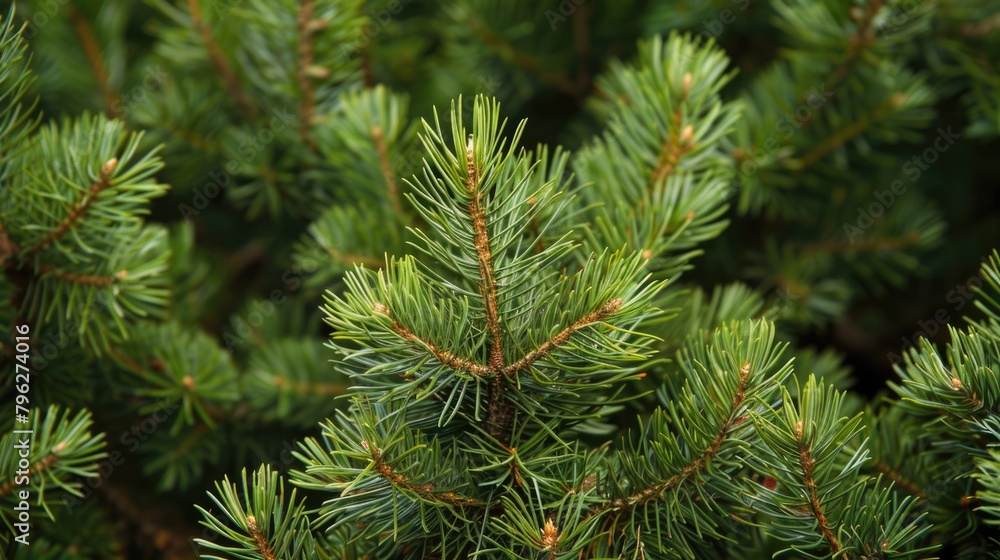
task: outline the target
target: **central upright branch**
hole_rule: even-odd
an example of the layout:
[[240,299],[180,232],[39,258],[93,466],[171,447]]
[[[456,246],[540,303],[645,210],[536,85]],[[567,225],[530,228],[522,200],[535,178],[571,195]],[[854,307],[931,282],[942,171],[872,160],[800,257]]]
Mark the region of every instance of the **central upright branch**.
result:
[[492,252],[490,246],[486,217],[482,202],[483,194],[480,188],[480,175],[475,159],[473,134],[469,134],[466,148],[467,176],[467,188],[470,194],[469,211],[472,222],[474,242],[481,281],[480,287],[485,309],[485,318],[492,342],[489,355],[489,369],[494,375],[491,384],[488,410],[487,429],[490,434],[504,444],[508,444],[513,421],[514,411],[512,405],[503,397],[503,391],[506,380],[501,327]]
[[482,193],[479,187],[479,173],[475,162],[473,136],[469,134],[466,150],[467,166],[467,186],[471,197],[469,208],[474,234],[474,242],[477,254],[479,271],[481,279],[480,287],[485,307],[485,315],[488,329],[492,339],[489,361],[490,368],[498,372],[504,368],[504,360],[502,350],[502,334],[500,325],[492,254],[489,242],[485,212],[482,206]]

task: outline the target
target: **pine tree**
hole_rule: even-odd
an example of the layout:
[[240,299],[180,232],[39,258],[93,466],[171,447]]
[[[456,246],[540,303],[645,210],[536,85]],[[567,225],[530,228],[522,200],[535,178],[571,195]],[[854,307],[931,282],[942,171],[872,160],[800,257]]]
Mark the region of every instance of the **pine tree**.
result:
[[[995,221],[968,185],[989,174],[998,132],[997,7],[970,0],[608,2],[387,2],[351,0],[19,1],[0,21],[0,289],[2,402],[24,406],[29,420],[0,415],[0,487],[3,557],[130,556],[253,558],[952,558],[996,557],[1000,507],[996,365],[1000,355],[1000,255],[984,260],[974,288],[955,296],[978,307],[944,346],[919,337],[880,360],[894,369],[886,390],[851,389],[876,371],[816,343],[849,330],[893,333],[887,319],[911,303],[901,290],[928,271],[960,270],[995,240]],[[32,545],[17,545],[17,527],[22,487],[30,494]],[[18,478],[17,429],[33,430],[26,480]]]

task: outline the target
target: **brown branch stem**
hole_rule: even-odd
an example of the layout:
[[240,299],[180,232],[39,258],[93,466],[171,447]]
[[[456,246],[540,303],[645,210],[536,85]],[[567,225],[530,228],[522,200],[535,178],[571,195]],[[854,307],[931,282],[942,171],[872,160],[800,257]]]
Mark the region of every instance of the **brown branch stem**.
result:
[[562,73],[551,71],[535,58],[528,54],[515,48],[504,38],[487,27],[480,19],[474,17],[468,22],[485,45],[492,49],[497,55],[534,75],[541,81],[575,98],[579,98],[581,94],[576,84],[569,78]]
[[829,241],[805,244],[800,247],[803,254],[822,254],[868,252],[905,249],[916,245],[920,240],[920,233],[913,231],[902,237],[876,238],[857,240],[852,242],[842,241]]
[[244,118],[251,119],[255,117],[255,112],[249,99],[240,87],[237,77],[217,43],[215,42],[209,27],[202,19],[201,8],[198,0],[188,0],[187,2],[194,26],[207,50],[211,64],[218,74],[232,97]]
[[55,229],[34,245],[26,250],[22,257],[24,259],[38,252],[57,240],[62,236],[80,220],[101,192],[111,187],[111,177],[118,163],[117,158],[112,158],[101,167],[98,181],[94,183],[86,190],[81,193],[77,202],[67,215]]
[[118,117],[115,107],[117,103],[117,96],[110,86],[108,74],[102,53],[92,27],[75,6],[71,4],[67,6],[67,14],[81,43],[83,51],[102,95],[105,104],[106,112],[109,117]]
[[418,484],[412,483],[407,476],[394,472],[392,465],[387,462],[378,449],[367,441],[362,440],[362,444],[371,454],[374,465],[380,476],[396,488],[415,493],[428,501],[447,504],[453,506],[467,506],[482,507],[484,504],[478,500],[457,494],[453,492],[438,492],[431,483]]
[[841,146],[866,130],[879,119],[886,115],[904,102],[901,94],[897,93],[891,96],[889,101],[857,119],[827,138],[819,144],[815,146],[800,158],[795,170],[800,171],[813,165],[821,158],[833,150]]
[[345,393],[347,389],[346,385],[334,383],[320,383],[300,382],[292,381],[281,375],[277,375],[272,378],[274,386],[278,388],[287,389],[295,394],[304,395],[316,395],[333,397],[341,395]]
[[[487,367],[456,355],[449,351],[441,349],[429,341],[422,339],[396,320],[392,319],[392,328],[400,337],[413,342],[425,348],[440,362],[457,371],[472,373],[476,375],[489,375],[492,371]],[[384,304],[375,304],[375,311],[391,317],[390,311]]]
[[518,361],[505,367],[502,372],[509,376],[529,368],[533,363],[549,354],[556,348],[567,341],[574,333],[591,324],[602,321],[617,312],[623,303],[621,298],[616,298],[604,304],[601,308],[590,313],[558,333],[554,337],[528,353]]
[[749,381],[751,364],[747,362],[742,365],[739,374],[740,382],[731,403],[729,417],[720,427],[711,444],[697,457],[686,465],[680,472],[660,483],[623,498],[616,499],[601,506],[593,512],[591,516],[599,514],[610,509],[618,509],[617,517],[649,502],[657,500],[667,491],[675,488],[689,479],[693,475],[705,469],[708,464],[715,456],[728,436],[729,431],[744,420],[738,414],[745,400]]
[[0,221],[0,266],[4,265],[8,258],[11,258],[20,253],[20,249],[16,243],[10,238],[3,223]]
[[70,283],[93,286],[104,287],[110,286],[116,282],[125,279],[128,275],[128,271],[124,270],[119,271],[111,276],[101,276],[86,274],[69,272],[46,265],[39,266],[39,275],[42,276],[48,275]]
[[300,137],[302,141],[311,151],[316,152],[318,149],[312,136],[311,129],[314,112],[314,92],[309,73],[313,64],[313,47],[312,38],[314,30],[312,18],[313,10],[313,0],[301,0],[299,4],[299,12],[297,21],[299,41],[299,65],[297,75],[301,97],[299,109],[300,119]]
[[480,279],[480,290],[485,310],[485,318],[492,342],[489,357],[489,371],[495,375],[490,384],[490,392],[486,424],[488,433],[504,445],[508,445],[516,411],[512,403],[507,400],[504,395],[507,378],[503,373],[505,366],[498,300],[492,250],[490,244],[485,211],[482,199],[483,194],[480,188],[480,171],[475,160],[474,137],[469,133],[466,149],[467,181],[466,185],[470,198],[468,209],[473,229],[473,239],[477,257]]
[[[817,487],[814,477],[815,461],[811,456],[809,443],[803,439],[803,424],[801,420],[795,426],[795,437],[798,443],[800,465],[802,469],[803,481],[808,493],[810,513],[817,520],[819,531],[828,542],[834,555],[843,549],[830,527],[830,523],[823,510],[817,492]],[[844,560],[848,558],[845,553]]]
[[921,501],[926,500],[926,495],[922,489],[915,483],[900,473],[898,469],[891,469],[886,465],[880,461],[876,461],[872,464],[874,468],[895,483],[894,486],[901,488],[910,494],[915,496]]
[[[682,131],[669,133],[668,138],[664,143],[652,174],[652,181],[654,185],[674,171],[675,167],[683,156],[694,149],[693,136],[694,131],[692,125],[687,125]],[[680,130],[681,122],[680,108],[678,108],[674,115],[675,130]],[[688,73],[685,77],[690,76]]]
[[386,184],[388,197],[394,212],[397,216],[402,215],[402,205],[399,197],[398,186],[392,168],[387,146],[385,141],[383,129],[379,126],[374,126],[370,132],[374,141],[379,159],[382,174]]
[[250,535],[254,540],[259,554],[267,560],[276,560],[276,558],[271,547],[257,525],[256,518],[252,515],[247,515],[247,528]]
[[485,309],[485,318],[492,341],[489,359],[491,371],[501,371],[504,366],[502,346],[502,332],[499,316],[499,309],[493,260],[487,226],[486,215],[482,203],[482,193],[479,188],[479,171],[475,163],[473,137],[469,134],[466,152],[467,166],[467,188],[470,194],[469,213],[471,218],[474,236],[474,244],[477,255],[478,266],[481,279],[480,287]]
[[384,263],[383,259],[352,253],[345,253],[330,247],[327,251],[329,255],[343,264],[348,265],[360,264],[374,270],[381,268]]

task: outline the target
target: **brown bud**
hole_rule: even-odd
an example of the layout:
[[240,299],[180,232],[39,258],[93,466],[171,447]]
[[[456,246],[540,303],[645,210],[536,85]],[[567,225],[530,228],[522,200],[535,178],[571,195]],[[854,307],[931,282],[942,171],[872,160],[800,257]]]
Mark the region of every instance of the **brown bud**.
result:
[[542,537],[542,544],[547,548],[554,548],[558,541],[558,530],[554,524],[552,518],[548,518],[541,533]]
[[693,78],[692,73],[688,72],[684,74],[682,81],[682,89],[681,87],[682,98],[686,100],[689,95],[692,82]]
[[308,22],[307,27],[308,32],[315,32],[324,29],[328,27],[328,22],[323,19],[313,19]]
[[117,166],[118,162],[118,158],[112,158],[103,164],[101,170],[101,175],[106,178],[111,176]]
[[324,67],[316,65],[310,65],[305,68],[305,73],[309,76],[313,78],[319,79],[323,79],[328,78],[331,74],[330,70]]
[[692,142],[694,133],[693,126],[688,124],[681,132],[680,140],[682,144],[689,144]]

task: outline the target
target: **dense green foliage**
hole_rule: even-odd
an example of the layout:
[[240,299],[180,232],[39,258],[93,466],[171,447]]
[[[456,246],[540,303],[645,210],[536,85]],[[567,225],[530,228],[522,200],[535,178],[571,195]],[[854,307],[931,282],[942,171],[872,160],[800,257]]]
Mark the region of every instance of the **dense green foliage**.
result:
[[[278,0],[19,1],[0,16],[0,309],[0,502],[0,557],[430,558],[988,558],[1000,548],[1000,227],[992,185],[1000,124],[1000,6],[973,0],[446,1]],[[30,546],[16,542],[22,489],[30,494]],[[19,475],[20,431],[31,429],[31,451]],[[28,406],[27,423],[5,411]]]

